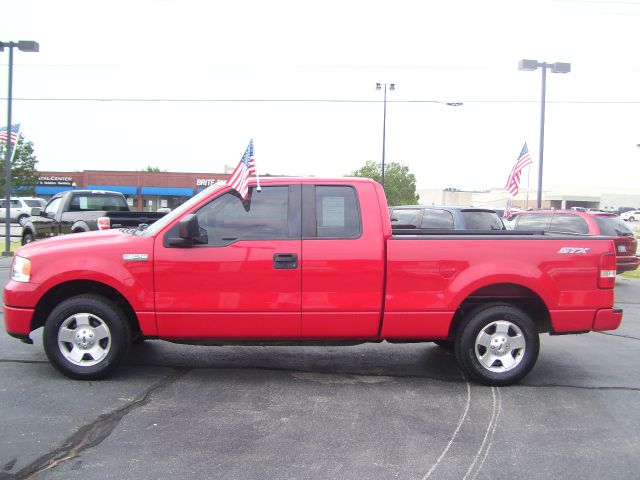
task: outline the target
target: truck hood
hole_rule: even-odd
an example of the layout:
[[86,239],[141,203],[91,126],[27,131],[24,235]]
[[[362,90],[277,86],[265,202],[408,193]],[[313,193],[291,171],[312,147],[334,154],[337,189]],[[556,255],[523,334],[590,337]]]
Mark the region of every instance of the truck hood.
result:
[[15,254],[19,256],[30,258],[45,255],[59,254],[64,251],[75,251],[75,252],[105,248],[110,250],[119,249],[136,248],[145,245],[152,245],[153,239],[149,237],[142,237],[130,234],[121,230],[113,229],[111,230],[95,231],[58,236],[40,240],[30,243],[18,249]]

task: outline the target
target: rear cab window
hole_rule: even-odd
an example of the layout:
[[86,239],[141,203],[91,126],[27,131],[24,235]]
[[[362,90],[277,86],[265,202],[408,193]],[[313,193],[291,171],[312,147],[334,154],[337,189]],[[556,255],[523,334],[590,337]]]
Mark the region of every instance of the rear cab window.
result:
[[505,229],[504,225],[498,214],[493,211],[469,210],[462,210],[461,213],[465,223],[466,229],[475,230],[501,230]]
[[616,216],[602,215],[593,215],[593,217],[600,230],[600,234],[606,236],[633,236],[633,233],[622,219]]
[[549,229],[550,232],[559,233],[589,234],[589,228],[585,219],[577,215],[570,214],[558,213],[553,216]]
[[521,213],[516,217],[516,221],[514,226],[514,230],[539,231],[548,231],[549,229],[551,220],[553,215],[551,214],[527,214]]
[[84,195],[75,195],[71,200],[69,207],[69,211],[129,211],[129,208],[124,197],[114,195],[94,194],[88,194]]
[[448,211],[440,209],[424,209],[420,228],[425,229],[454,229],[454,219],[452,214]]
[[421,218],[421,209],[398,208],[394,208],[391,212],[391,224],[393,228],[416,228],[420,224]]

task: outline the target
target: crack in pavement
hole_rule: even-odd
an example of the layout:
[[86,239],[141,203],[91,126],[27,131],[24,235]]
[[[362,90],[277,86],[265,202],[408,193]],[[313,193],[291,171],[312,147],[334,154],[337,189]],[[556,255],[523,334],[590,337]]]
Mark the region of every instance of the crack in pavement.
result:
[[512,386],[528,387],[531,388],[567,388],[584,390],[601,391],[617,391],[640,392],[640,387],[633,387],[611,386],[583,386],[566,384],[554,383],[547,384],[517,384]]
[[599,334],[617,337],[622,338],[630,339],[635,340],[640,340],[640,338],[628,335],[617,334],[606,332],[593,332]]
[[0,473],[0,479],[30,479],[41,473],[54,468],[66,461],[77,457],[82,451],[96,446],[109,437],[123,418],[132,411],[149,403],[153,394],[157,391],[173,383],[188,373],[192,369],[184,368],[174,368],[174,372],[150,387],[133,401],[114,411],[100,416],[93,422],[82,427],[68,438],[63,445],[37,459],[14,474]]

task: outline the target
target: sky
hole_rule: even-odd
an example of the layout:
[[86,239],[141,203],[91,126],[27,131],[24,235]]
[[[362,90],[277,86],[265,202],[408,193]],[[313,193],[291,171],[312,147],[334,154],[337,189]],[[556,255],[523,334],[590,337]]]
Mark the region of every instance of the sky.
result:
[[[33,141],[40,171],[141,170],[149,166],[177,172],[221,173],[238,162],[253,137],[259,173],[332,177],[346,175],[370,161],[382,161],[384,92],[375,88],[376,83],[395,83],[394,91],[387,91],[385,161],[405,164],[416,177],[418,189],[453,188],[483,190],[502,187],[525,141],[535,162],[522,182],[536,185],[539,163],[542,71],[518,71],[519,59],[571,63],[570,74],[547,73],[543,187],[637,188],[640,152],[640,1],[576,0],[326,0],[321,2],[285,0],[129,0],[91,1],[3,0],[0,10],[0,41],[34,40],[40,43],[39,53],[14,52],[13,123],[21,123],[26,140]],[[6,119],[8,53],[0,53],[0,119]]]

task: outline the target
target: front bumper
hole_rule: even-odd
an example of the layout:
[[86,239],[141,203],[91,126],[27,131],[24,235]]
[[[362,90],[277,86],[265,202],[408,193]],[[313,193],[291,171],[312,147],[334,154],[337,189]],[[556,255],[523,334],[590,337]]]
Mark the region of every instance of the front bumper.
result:
[[34,309],[28,308],[17,308],[4,305],[4,319],[6,330],[11,335],[20,338],[28,337],[31,330],[32,320],[34,312]]

